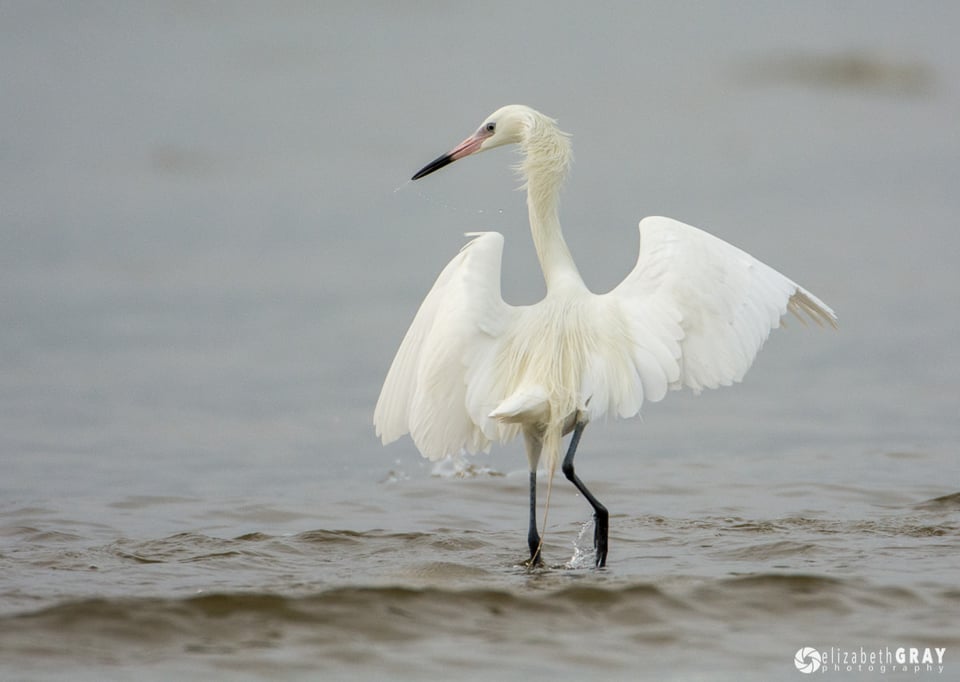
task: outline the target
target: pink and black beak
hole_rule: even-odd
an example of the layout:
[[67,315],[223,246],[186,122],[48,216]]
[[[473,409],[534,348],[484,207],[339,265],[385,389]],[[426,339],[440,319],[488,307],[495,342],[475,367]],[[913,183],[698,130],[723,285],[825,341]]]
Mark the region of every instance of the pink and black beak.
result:
[[429,163],[412,176],[411,180],[417,180],[438,170],[452,163],[457,160],[470,155],[480,150],[481,146],[486,139],[493,135],[494,131],[490,126],[480,127],[478,131],[466,139],[448,153],[441,156]]

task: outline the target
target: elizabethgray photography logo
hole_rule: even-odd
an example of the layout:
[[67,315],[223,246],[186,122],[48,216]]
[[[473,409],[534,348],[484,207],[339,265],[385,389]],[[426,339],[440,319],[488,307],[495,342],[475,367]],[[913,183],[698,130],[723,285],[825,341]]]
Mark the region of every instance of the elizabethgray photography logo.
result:
[[796,652],[794,661],[797,668],[801,673],[809,674],[818,671],[822,664],[822,658],[820,652],[812,647],[803,647]]
[[893,673],[934,674],[939,675],[944,672],[946,647],[908,647],[904,646],[871,648],[857,647],[839,647],[819,648],[805,646],[798,649],[794,656],[794,663],[797,670],[802,674],[853,673],[869,673],[886,674]]

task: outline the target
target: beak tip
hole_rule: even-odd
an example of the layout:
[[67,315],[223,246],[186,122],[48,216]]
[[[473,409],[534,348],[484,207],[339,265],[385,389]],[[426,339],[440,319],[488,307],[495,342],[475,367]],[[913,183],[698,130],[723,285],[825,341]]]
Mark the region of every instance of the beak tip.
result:
[[454,161],[454,160],[451,154],[445,154],[425,166],[412,176],[411,180],[415,181],[448,165]]

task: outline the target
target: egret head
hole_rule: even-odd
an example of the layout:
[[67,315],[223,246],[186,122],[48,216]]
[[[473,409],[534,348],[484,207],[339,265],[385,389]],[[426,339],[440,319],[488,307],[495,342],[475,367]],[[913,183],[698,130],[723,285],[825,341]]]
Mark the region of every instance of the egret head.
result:
[[450,151],[425,166],[413,176],[411,180],[416,180],[444,167],[457,160],[478,152],[509,144],[520,143],[536,115],[535,111],[525,105],[509,105],[499,109],[487,117],[476,131]]

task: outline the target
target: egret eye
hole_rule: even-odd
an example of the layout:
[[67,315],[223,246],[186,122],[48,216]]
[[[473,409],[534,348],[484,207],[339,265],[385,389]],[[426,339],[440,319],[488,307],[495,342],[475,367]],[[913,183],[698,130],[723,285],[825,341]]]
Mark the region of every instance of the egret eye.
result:
[[496,124],[495,122],[490,122],[486,124],[485,123],[484,129],[487,133],[491,133],[491,134],[495,132]]

